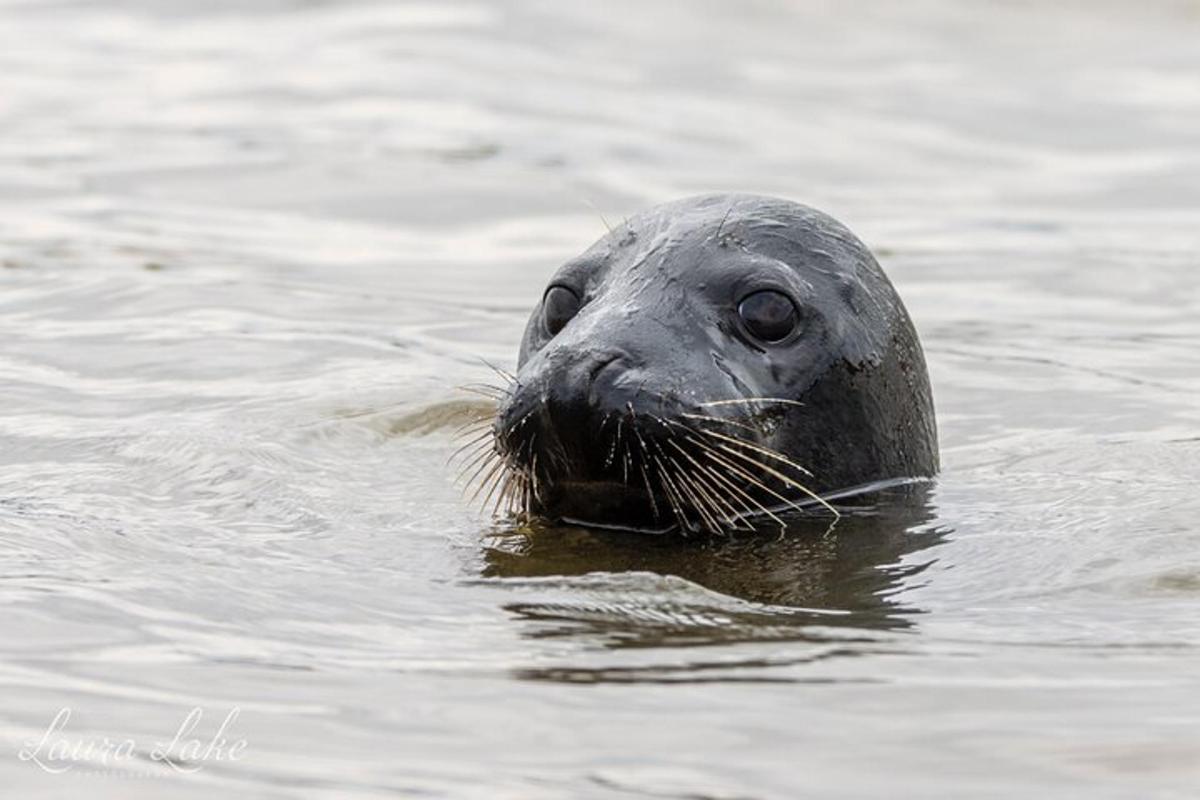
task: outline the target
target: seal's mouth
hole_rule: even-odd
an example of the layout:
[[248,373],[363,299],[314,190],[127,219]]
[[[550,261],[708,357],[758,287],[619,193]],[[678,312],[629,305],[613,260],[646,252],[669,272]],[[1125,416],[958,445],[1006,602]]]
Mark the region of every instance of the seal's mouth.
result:
[[648,492],[643,488],[612,480],[569,480],[555,484],[551,497],[545,498],[541,512],[543,516],[563,522],[591,527],[639,530],[668,530],[673,526],[656,520],[658,508],[668,508],[669,498]]

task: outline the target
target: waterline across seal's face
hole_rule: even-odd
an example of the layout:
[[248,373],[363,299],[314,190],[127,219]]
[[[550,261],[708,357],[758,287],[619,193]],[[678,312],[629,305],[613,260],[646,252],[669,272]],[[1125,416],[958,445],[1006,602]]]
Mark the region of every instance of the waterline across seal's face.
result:
[[788,507],[828,508],[826,496],[881,481],[931,476],[938,466],[934,413],[922,351],[905,308],[870,252],[847,229],[823,213],[785,200],[745,195],[711,195],[664,204],[637,215],[557,270],[527,326],[514,379],[502,392],[492,430],[497,496],[514,511],[594,526],[720,532],[743,526],[753,517],[775,520]]

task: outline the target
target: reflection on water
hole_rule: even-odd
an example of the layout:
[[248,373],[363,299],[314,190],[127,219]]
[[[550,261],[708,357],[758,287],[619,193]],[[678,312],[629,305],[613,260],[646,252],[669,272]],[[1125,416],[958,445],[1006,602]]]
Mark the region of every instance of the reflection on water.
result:
[[[762,621],[769,630],[765,635],[776,638],[780,621],[798,631],[803,623],[889,629],[910,626],[909,615],[920,612],[891,597],[905,582],[924,571],[933,561],[903,558],[940,542],[945,534],[942,530],[922,528],[932,517],[927,485],[916,485],[855,499],[854,505],[842,505],[843,517],[833,523],[826,517],[792,518],[787,533],[770,524],[753,533],[736,533],[726,537],[647,536],[546,526],[491,535],[485,542],[483,574],[488,577],[518,578],[586,575],[592,573],[648,573],[679,578],[706,589],[718,596],[743,601],[739,625],[717,624],[704,631],[678,627],[691,644],[701,643],[706,631],[716,642],[755,637],[754,621]],[[527,618],[569,618],[565,609],[539,610],[535,605],[521,604],[509,608]],[[662,636],[633,634],[622,638],[622,644],[639,643],[648,646],[671,643],[669,629]],[[638,622],[636,612],[623,619],[619,603],[610,608],[609,626]],[[683,623],[705,617],[685,608],[678,613]],[[603,621],[591,614],[586,621],[601,625]],[[670,614],[663,614],[663,621],[672,622]]]
[[909,557],[943,540],[944,532],[925,526],[932,517],[928,486],[916,485],[856,498],[835,524],[821,517],[793,517],[785,534],[773,525],[751,533],[693,539],[544,526],[494,533],[485,542],[483,576],[510,580],[537,578],[570,596],[505,604],[504,608],[523,624],[524,635],[533,639],[568,638],[612,648],[703,648],[751,642],[796,642],[811,646],[785,656],[756,654],[739,659],[706,657],[702,649],[678,664],[625,666],[558,663],[548,667],[521,667],[514,672],[520,678],[578,683],[617,682],[807,682],[802,677],[756,674],[764,669],[810,664],[835,659],[905,651],[903,643],[870,632],[907,630],[919,611],[892,596],[933,564],[934,558]]

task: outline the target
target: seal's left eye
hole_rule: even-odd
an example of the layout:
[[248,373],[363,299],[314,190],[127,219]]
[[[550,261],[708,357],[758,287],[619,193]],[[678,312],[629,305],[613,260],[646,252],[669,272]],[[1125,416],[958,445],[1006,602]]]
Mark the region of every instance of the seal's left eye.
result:
[[762,290],[749,295],[742,300],[738,307],[738,313],[749,332],[758,339],[770,343],[782,341],[795,329],[798,323],[798,313],[794,303],[786,294],[772,290]]
[[580,308],[580,301],[575,292],[561,285],[554,285],[548,289],[543,300],[543,316],[545,327],[550,336],[554,336],[573,318]]

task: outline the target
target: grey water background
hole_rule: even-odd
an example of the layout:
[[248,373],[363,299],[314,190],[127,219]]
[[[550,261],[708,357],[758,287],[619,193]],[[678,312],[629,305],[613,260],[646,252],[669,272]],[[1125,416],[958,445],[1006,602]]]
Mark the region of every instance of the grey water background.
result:
[[[1200,797],[1200,3],[615,2],[611,3],[3,2],[0,8],[0,780],[4,797],[1100,797]],[[638,207],[712,190],[757,191],[802,200],[839,216],[876,251],[911,310],[925,344],[939,412],[944,472],[920,509],[862,508],[834,530],[677,544],[564,530],[516,531],[464,502],[445,463],[466,401],[454,386],[491,377],[479,357],[511,368],[524,319],[555,267]],[[244,758],[173,766],[149,757],[195,707],[204,710],[197,737],[235,707]],[[18,755],[68,707],[64,741],[135,740],[133,763],[71,762],[57,775]]]

